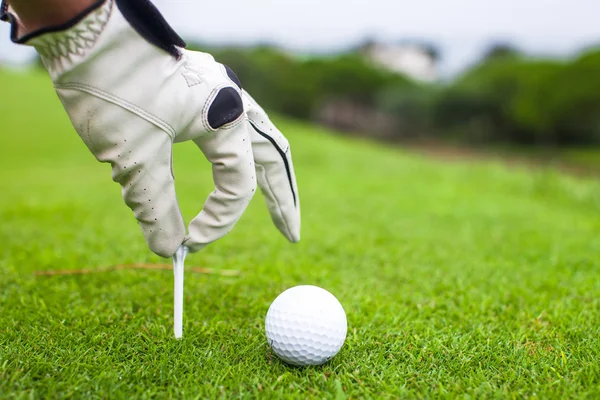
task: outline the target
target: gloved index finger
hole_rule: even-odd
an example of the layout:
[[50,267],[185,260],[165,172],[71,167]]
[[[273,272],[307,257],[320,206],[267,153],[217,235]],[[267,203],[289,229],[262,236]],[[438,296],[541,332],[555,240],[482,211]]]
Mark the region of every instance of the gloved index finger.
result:
[[194,141],[211,163],[215,189],[208,197],[201,212],[189,225],[189,233],[185,243],[193,253],[198,251],[227,234],[239,220],[248,205],[256,190],[256,183],[255,168],[248,126],[243,118],[238,123],[231,127],[217,130],[199,138]]

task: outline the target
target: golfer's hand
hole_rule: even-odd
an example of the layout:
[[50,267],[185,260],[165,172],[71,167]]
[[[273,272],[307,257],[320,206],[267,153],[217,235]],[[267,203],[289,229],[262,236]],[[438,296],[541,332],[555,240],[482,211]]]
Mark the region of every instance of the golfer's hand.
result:
[[[76,130],[97,160],[111,164],[113,180],[121,184],[124,201],[133,211],[151,250],[160,256],[171,257],[183,243],[194,253],[228,233],[241,216],[254,194],[257,180],[262,189],[275,225],[292,243],[300,239],[300,207],[294,171],[288,142],[251,97],[241,89],[241,84],[231,70],[215,61],[210,55],[183,50],[185,43],[174,33],[151,3],[145,0],[107,0],[60,29],[49,29],[20,36],[17,16],[9,9],[5,17],[13,23],[12,40],[35,46],[54,82],[56,90]],[[177,202],[172,171],[172,143],[190,140],[194,142],[212,164],[215,189],[208,197],[201,213],[190,223],[188,235]]]

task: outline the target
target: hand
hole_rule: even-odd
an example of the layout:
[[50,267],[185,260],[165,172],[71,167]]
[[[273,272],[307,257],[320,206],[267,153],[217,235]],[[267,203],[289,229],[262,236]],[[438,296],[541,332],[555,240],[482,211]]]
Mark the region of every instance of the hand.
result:
[[[289,144],[258,104],[244,91],[234,73],[207,54],[187,51],[184,43],[167,24],[153,5],[148,0],[104,0],[58,29],[46,29],[20,36],[18,18],[9,8],[6,15],[13,24],[12,39],[16,42],[34,45],[54,82],[57,93],[77,132],[97,159],[111,164],[113,180],[120,184],[125,202],[133,211],[151,250],[160,256],[171,257],[183,243],[194,253],[228,233],[239,219],[253,196],[257,181],[263,192],[274,223],[289,241],[296,242],[300,239],[300,204]],[[172,171],[172,143],[192,140],[212,164],[215,188],[206,201],[202,212],[190,223],[188,236],[177,202]]]

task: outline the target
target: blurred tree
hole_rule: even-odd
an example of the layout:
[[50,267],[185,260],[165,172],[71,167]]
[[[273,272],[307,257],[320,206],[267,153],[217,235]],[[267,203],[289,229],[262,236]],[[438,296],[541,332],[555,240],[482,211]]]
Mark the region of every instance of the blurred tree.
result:
[[572,63],[566,65],[554,78],[550,83],[553,94],[547,102],[551,121],[556,130],[558,140],[563,143],[576,144],[600,143],[600,50],[588,52]]
[[521,52],[517,48],[511,44],[507,43],[496,43],[491,46],[486,52],[483,58],[484,62],[495,60],[510,58],[516,58],[521,56]]

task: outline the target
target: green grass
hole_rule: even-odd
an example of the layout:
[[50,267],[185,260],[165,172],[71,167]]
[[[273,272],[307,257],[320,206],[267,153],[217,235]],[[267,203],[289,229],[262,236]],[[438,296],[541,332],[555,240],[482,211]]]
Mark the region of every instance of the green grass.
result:
[[[34,271],[81,269],[137,262],[163,262],[148,251],[130,211],[122,203],[119,186],[110,181],[110,167],[97,163],[74,133],[45,75],[1,72],[0,163],[0,398],[197,398],[214,397],[383,398],[412,397],[571,398],[600,396],[600,278],[600,183],[566,176],[551,170],[508,169],[497,163],[477,161],[447,164],[367,142],[345,140],[317,128],[278,118],[293,146],[303,206],[303,242],[289,246],[271,225],[262,197],[258,195],[232,234],[189,259],[188,264],[243,272],[234,278],[194,274],[186,275],[185,340],[175,341],[172,336],[172,274],[167,271],[125,271],[74,276],[36,277]],[[286,367],[271,352],[264,338],[263,321],[270,302],[284,289],[300,284],[314,284],[327,288],[341,300],[348,314],[349,336],[340,354],[324,367],[302,369]],[[197,213],[212,185],[206,161],[193,145],[176,146],[175,170],[181,207],[187,220]]]

